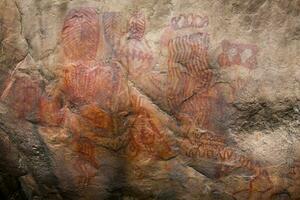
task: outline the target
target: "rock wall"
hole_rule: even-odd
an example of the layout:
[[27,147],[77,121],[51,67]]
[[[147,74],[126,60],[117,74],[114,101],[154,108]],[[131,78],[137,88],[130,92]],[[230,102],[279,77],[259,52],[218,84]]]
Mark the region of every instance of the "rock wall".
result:
[[201,0],[151,0],[147,1],[131,0],[119,1],[73,0],[1,0],[0,5],[0,172],[0,198],[8,199],[193,199],[300,199],[300,37],[300,0]]

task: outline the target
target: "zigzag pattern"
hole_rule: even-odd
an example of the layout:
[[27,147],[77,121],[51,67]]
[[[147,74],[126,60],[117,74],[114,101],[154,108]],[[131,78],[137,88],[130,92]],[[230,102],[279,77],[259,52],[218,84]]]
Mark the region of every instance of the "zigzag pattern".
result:
[[[181,36],[177,37],[169,41],[169,57],[168,64],[169,78],[168,99],[170,107],[174,110],[179,110],[183,100],[185,104],[191,101],[184,101],[194,95],[195,93],[202,92],[209,88],[212,77],[212,72],[209,68],[208,63],[208,56],[207,51],[209,42],[207,34],[199,33],[194,33],[196,34]],[[190,108],[196,105],[191,105]]]
[[132,16],[129,21],[129,28],[130,38],[137,39],[139,40],[142,39],[145,33],[146,23],[145,16],[140,12],[135,12]]
[[189,74],[194,75],[198,75],[204,70],[208,69],[207,53],[208,45],[209,47],[209,42],[208,35],[203,33],[197,33],[190,35],[180,36],[170,40],[168,44],[169,54],[169,62],[174,63],[179,63],[183,65],[188,65],[189,73]]

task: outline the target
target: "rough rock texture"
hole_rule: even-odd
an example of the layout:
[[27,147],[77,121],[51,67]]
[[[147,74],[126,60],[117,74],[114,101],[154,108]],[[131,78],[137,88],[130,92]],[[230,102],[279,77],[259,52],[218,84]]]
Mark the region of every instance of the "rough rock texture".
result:
[[300,0],[166,0],[110,0],[0,0],[0,199],[131,199],[279,199],[300,199],[300,10]]

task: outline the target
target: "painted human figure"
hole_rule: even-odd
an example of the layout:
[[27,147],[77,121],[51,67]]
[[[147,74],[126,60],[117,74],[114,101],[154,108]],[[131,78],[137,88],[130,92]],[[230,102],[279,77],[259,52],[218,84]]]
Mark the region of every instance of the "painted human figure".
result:
[[[129,103],[128,88],[125,82],[125,74],[117,63],[106,64],[97,60],[97,52],[102,50],[104,45],[100,37],[100,31],[101,31],[99,14],[93,8],[78,8],[70,11],[66,17],[61,34],[62,38],[63,56],[63,64],[59,78],[59,82],[55,87],[55,92],[45,94],[40,103],[41,120],[45,125],[60,126],[67,129],[71,132],[73,138],[71,143],[74,154],[76,154],[74,162],[75,168],[78,174],[78,184],[82,186],[87,186],[92,177],[96,176],[100,164],[97,146],[102,145],[106,147],[112,145],[116,146],[121,145],[122,141],[117,144],[113,144],[114,138],[119,136],[126,132],[126,128],[123,124],[128,112]],[[102,141],[101,136],[107,139]]]
[[126,34],[122,37],[118,51],[118,59],[122,65],[126,70],[128,74],[129,79],[133,82],[144,92],[150,97],[154,100],[163,101],[164,91],[163,85],[165,85],[165,75],[160,73],[155,67],[157,60],[148,41],[145,36],[147,25],[147,21],[145,15],[140,11],[136,11],[132,13],[132,14],[128,22],[128,26]]
[[[159,112],[150,102],[145,101],[138,103],[134,100],[139,99],[144,99],[143,95],[136,90],[132,89],[127,79],[127,71],[119,63],[112,60],[110,63],[102,62],[98,55],[104,53],[108,43],[101,35],[100,17],[97,13],[95,9],[87,8],[79,8],[69,12],[64,22],[62,31],[63,63],[59,78],[59,82],[53,95],[48,95],[41,104],[41,111],[46,113],[41,114],[44,124],[60,126],[69,130],[72,135],[72,141],[73,151],[76,156],[74,160],[75,168],[78,174],[78,185],[88,186],[93,177],[97,176],[101,167],[101,156],[108,148],[107,153],[125,148],[128,143],[132,144],[136,142],[140,149],[135,153],[143,152],[154,158],[168,158],[173,155],[165,139],[162,135],[162,130],[158,131],[160,122],[158,120],[154,123],[152,118],[156,116],[148,110]],[[133,131],[141,128],[138,122],[140,120],[145,122],[143,131]],[[155,147],[159,144],[166,147],[161,151],[156,152]],[[63,111],[63,118],[55,119],[57,115]],[[136,40],[140,39],[136,34],[130,35]],[[49,113],[52,117],[47,117]],[[150,141],[151,136],[154,140]],[[131,27],[132,33],[135,33]]]
[[179,36],[172,39],[169,42],[168,49],[169,47],[168,74],[168,100],[171,110],[180,121],[189,129],[200,127],[204,129],[209,129],[209,115],[211,107],[211,101],[209,88],[211,87],[212,73],[208,65],[208,56],[207,52],[208,46],[208,35],[204,33],[195,33],[189,35]]

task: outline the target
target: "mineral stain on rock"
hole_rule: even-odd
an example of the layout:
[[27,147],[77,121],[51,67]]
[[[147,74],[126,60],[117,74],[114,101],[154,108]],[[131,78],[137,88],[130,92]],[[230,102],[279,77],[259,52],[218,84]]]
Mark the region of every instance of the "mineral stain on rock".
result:
[[[169,1],[161,7],[159,2],[152,2],[129,0],[118,2],[84,0],[79,2],[69,1],[43,1],[39,2],[3,0],[0,4],[0,25],[1,46],[0,63],[0,199],[72,199],[76,200],[111,199],[242,199],[300,199],[300,124],[299,43],[297,31],[290,31],[299,29],[299,1],[293,0],[288,3],[253,0],[241,1]],[[285,24],[278,25],[278,20]]]

